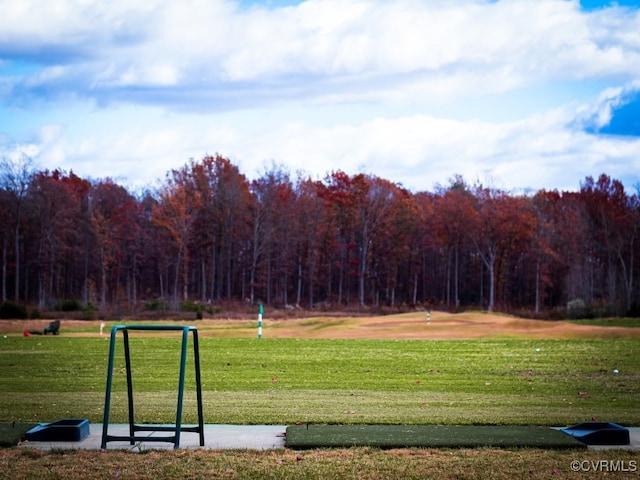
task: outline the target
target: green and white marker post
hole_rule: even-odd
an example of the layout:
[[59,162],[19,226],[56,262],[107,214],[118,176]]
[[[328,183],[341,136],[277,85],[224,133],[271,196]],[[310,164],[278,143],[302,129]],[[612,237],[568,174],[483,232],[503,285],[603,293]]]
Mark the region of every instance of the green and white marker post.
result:
[[259,304],[258,323],[258,339],[262,338],[262,330],[263,324],[262,319],[264,311],[263,306],[262,304]]

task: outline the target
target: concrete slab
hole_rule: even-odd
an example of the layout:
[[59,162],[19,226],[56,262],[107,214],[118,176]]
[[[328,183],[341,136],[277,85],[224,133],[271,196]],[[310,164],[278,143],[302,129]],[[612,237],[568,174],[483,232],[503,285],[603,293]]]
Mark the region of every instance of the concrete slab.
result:
[[[205,426],[205,447],[200,447],[199,442],[199,437],[197,433],[185,432],[181,433],[180,448],[189,449],[250,449],[261,450],[285,448],[286,425],[216,425],[210,424]],[[21,447],[43,450],[83,450],[97,450],[101,449],[102,432],[103,424],[90,424],[90,434],[80,442],[22,442],[17,446]],[[107,450],[124,449],[137,452],[155,449],[173,449],[173,443],[152,441],[147,442],[141,441],[132,446],[128,442],[115,441],[107,443]],[[592,445],[587,448],[594,450],[623,449],[627,450],[640,451],[640,427],[628,427],[630,435],[630,445],[622,446],[606,446]],[[128,424],[110,424],[108,434],[113,435],[120,435],[127,436],[129,428]],[[137,435],[167,435],[165,431],[159,434],[152,432],[138,432]]]
[[[182,432],[180,436],[180,448],[229,449],[250,449],[263,450],[285,447],[285,438],[286,426],[276,425],[205,425],[204,433],[205,443],[204,447],[199,446],[199,434],[189,432]],[[90,424],[90,434],[80,442],[48,442],[36,441],[19,443],[19,447],[23,447],[42,450],[62,449],[95,450],[101,450],[103,424]],[[174,444],[170,442],[150,441],[139,441],[132,445],[126,441],[109,441],[106,450],[123,449],[134,451],[143,451],[153,449],[174,449]],[[109,424],[108,434],[116,436],[129,436],[129,424]],[[167,436],[167,432],[137,432],[135,436]]]

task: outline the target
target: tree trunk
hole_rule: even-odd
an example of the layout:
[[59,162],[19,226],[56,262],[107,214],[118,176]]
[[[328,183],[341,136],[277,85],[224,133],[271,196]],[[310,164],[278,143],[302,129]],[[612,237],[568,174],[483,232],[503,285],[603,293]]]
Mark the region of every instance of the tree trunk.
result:
[[539,313],[540,303],[540,263],[541,263],[539,258],[537,258],[536,263],[535,287],[535,314]]
[[106,306],[106,295],[107,275],[106,271],[107,269],[106,265],[104,247],[102,247],[101,252],[101,284],[100,303],[102,309]]
[[7,280],[7,243],[6,236],[3,240],[2,268],[2,303],[6,302],[7,298],[7,284],[6,286]]
[[365,280],[367,263],[368,249],[368,241],[364,241],[361,251],[361,255],[359,269],[358,289],[359,303],[361,307],[365,307]]
[[201,259],[201,300],[204,304],[205,303],[207,299],[207,289],[206,268],[206,264],[205,259],[203,256]]
[[173,297],[173,303],[177,308],[177,304],[179,295],[179,286],[180,270],[180,266],[182,259],[182,245],[180,245],[177,256],[176,263],[174,278]]
[[14,241],[15,266],[15,290],[14,295],[15,303],[19,303],[20,278],[20,252],[19,229],[19,222],[16,222]]
[[301,301],[302,290],[303,280],[303,269],[302,267],[303,263],[303,259],[301,254],[299,253],[297,257],[298,269],[297,267],[296,296],[296,305],[300,305]]
[[413,289],[413,296],[412,301],[413,305],[416,305],[417,303],[417,299],[418,279],[418,272],[415,272],[414,274]]
[[454,290],[455,304],[456,308],[460,306],[459,287],[459,249],[458,244],[455,245],[454,260]]

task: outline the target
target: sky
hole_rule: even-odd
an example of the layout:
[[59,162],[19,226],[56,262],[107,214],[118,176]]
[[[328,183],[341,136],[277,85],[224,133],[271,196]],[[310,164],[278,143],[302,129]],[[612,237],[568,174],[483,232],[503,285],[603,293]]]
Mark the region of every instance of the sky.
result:
[[137,189],[160,184],[169,171],[214,153],[228,158],[251,180],[276,167],[320,180],[333,171],[371,174],[399,184],[412,191],[430,191],[460,175],[468,182],[516,192],[547,190],[576,191],[587,176],[609,175],[634,193],[640,184],[640,1],[551,0],[75,0],[0,0],[0,157],[12,159],[28,156],[39,169],[59,169],[92,179],[108,178]]

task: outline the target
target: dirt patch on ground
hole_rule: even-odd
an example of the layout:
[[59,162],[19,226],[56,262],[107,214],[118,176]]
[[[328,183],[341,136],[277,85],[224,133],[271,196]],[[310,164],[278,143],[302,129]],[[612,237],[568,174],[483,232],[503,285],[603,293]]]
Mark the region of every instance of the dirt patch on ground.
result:
[[497,314],[479,313],[471,313],[453,314],[434,312],[428,322],[424,313],[393,315],[386,317],[366,317],[351,319],[323,328],[324,322],[331,323],[331,318],[318,319],[312,328],[303,328],[298,321],[265,323],[264,335],[273,338],[316,338],[371,339],[461,339],[498,337],[529,338],[606,338],[629,337],[640,338],[640,328],[589,326],[560,321],[546,321],[523,319]]

